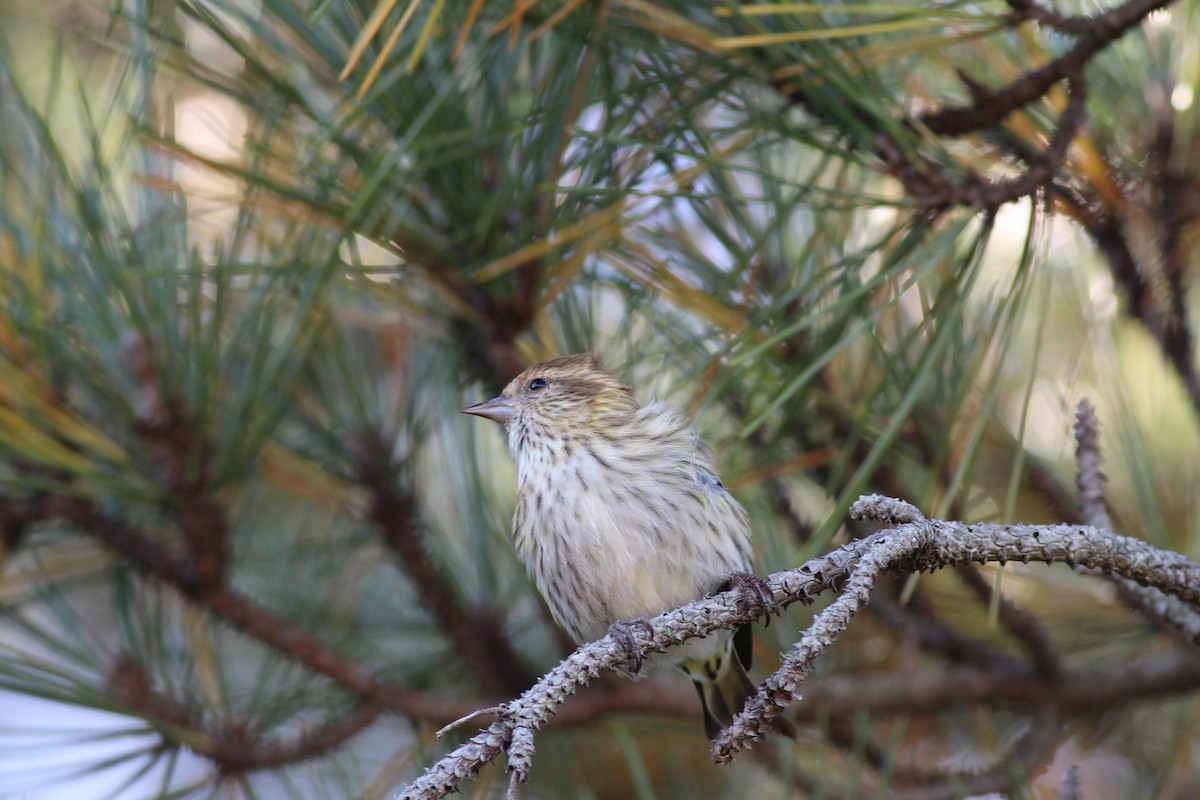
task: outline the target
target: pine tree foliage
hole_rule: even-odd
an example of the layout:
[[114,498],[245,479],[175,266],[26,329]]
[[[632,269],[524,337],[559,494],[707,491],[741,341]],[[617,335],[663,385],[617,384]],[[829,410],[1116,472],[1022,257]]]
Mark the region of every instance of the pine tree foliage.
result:
[[[1194,330],[1200,198],[1196,3],[1134,0],[1112,5],[1006,2],[761,4],[579,0],[135,0],[41,10],[0,6],[0,211],[0,795],[18,797],[389,797],[475,728],[433,735],[451,720],[517,696],[570,651],[516,562],[509,539],[514,473],[498,432],[457,414],[537,359],[590,348],[643,399],[661,397],[692,413],[752,518],[760,573],[794,567],[863,532],[845,514],[859,495],[879,491],[951,520],[1092,523],[1197,558],[1200,392]],[[721,768],[711,765],[690,689],[670,676],[602,683],[568,702],[539,738],[527,797],[821,796],[951,797],[995,791],[1050,796],[1062,776],[1073,796],[1193,796],[1198,634],[1166,630],[1124,590],[1064,568],[986,566],[888,583],[820,663],[794,713],[803,735]],[[1086,447],[1103,452],[1110,523],[1089,518],[1076,497],[1072,407],[1087,395],[1099,410]],[[757,635],[756,660],[770,670],[813,614],[796,606]],[[476,798],[502,793],[508,780],[497,766],[463,789]],[[1095,678],[1064,692],[1062,674]]]

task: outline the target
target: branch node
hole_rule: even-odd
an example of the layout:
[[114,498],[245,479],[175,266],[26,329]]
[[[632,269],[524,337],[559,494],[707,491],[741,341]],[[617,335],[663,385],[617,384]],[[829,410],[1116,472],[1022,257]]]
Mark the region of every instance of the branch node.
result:
[[850,508],[848,514],[853,519],[860,520],[873,519],[892,526],[923,521],[925,517],[916,506],[901,500],[875,494],[860,497]]

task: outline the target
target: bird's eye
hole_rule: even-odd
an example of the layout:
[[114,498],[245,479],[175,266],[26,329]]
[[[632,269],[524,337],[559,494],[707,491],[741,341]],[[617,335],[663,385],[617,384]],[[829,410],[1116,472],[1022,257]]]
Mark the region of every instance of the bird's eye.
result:
[[529,383],[529,391],[537,391],[543,389],[547,386],[546,380],[542,378],[535,378]]

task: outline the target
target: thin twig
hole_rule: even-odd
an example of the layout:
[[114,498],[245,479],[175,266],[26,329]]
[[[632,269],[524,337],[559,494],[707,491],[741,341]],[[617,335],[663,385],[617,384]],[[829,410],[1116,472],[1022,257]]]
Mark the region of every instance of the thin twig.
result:
[[1099,435],[1099,426],[1094,407],[1086,398],[1077,403],[1074,431],[1076,442],[1076,481],[1079,497],[1081,517],[1084,523],[1092,526],[1111,529],[1112,525],[1106,509],[1104,486],[1105,476],[1103,472],[1098,439]]
[[[1075,423],[1077,478],[1082,516],[1088,524],[1108,528],[1111,524],[1106,510],[1103,484],[1105,479],[1098,441],[1099,424],[1093,406],[1085,399],[1078,404]],[[1168,595],[1154,588],[1141,586],[1132,581],[1113,576],[1120,597],[1130,607],[1166,631],[1192,645],[1200,645],[1200,610],[1193,604]]]
[[504,710],[504,706],[500,705],[475,710],[468,714],[459,717],[441,728],[436,732],[435,736],[439,738],[465,724],[481,717],[501,714]]
[[1080,800],[1082,799],[1078,766],[1074,763],[1067,766],[1056,789],[1055,796],[1055,800]]

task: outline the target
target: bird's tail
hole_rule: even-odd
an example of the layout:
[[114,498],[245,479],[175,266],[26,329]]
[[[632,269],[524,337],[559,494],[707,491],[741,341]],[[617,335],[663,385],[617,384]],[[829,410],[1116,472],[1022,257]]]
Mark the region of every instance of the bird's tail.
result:
[[[692,679],[700,698],[706,736],[714,741],[722,730],[732,723],[734,715],[742,710],[747,699],[757,691],[748,676],[747,667],[750,662],[751,635],[749,625],[738,628],[725,647],[705,661],[687,661],[680,664],[680,669]],[[776,733],[795,739],[795,730],[786,719],[777,716],[772,726]]]

